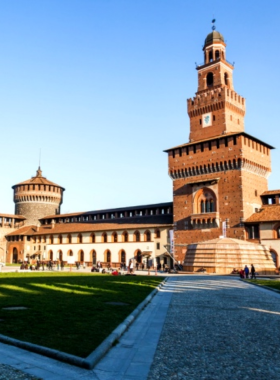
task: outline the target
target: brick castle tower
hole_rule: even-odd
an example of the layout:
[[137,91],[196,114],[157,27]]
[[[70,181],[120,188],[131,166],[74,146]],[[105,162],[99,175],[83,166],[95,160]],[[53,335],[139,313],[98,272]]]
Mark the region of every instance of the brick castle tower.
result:
[[233,65],[226,60],[226,46],[223,36],[214,29],[206,38],[203,49],[204,55],[204,64],[197,66],[198,78],[198,89],[194,98],[187,100],[187,107],[190,120],[190,134],[188,143],[168,149],[169,174],[173,181],[174,229],[175,259],[183,261],[188,244],[214,239],[222,235],[226,224],[226,235],[231,238],[241,239],[245,238],[244,220],[256,211],[262,204],[260,196],[268,188],[267,179],[271,171],[270,154],[271,146],[244,132],[245,99],[236,93],[233,86]]
[[15,214],[25,216],[26,220],[25,224],[30,225],[32,224],[37,225],[39,219],[45,216],[60,214],[60,207],[63,201],[63,193],[65,189],[42,176],[42,172],[39,166],[35,176],[28,180],[12,186],[14,192]]

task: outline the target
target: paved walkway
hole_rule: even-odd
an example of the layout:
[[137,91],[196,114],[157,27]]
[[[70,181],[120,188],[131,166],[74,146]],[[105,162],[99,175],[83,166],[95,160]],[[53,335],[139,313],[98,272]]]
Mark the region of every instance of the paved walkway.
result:
[[184,380],[247,379],[251,378],[276,380],[280,378],[279,344],[280,338],[280,295],[242,282],[235,278],[202,275],[183,276],[171,276],[163,289],[157,294],[122,338],[98,364],[91,372],[12,347],[0,343],[0,363],[6,364],[42,379],[62,379],[133,380],[177,379]]

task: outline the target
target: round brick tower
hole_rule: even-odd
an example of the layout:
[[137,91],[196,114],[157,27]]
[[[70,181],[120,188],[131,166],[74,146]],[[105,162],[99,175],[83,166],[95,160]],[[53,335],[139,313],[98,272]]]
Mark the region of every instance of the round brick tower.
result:
[[42,172],[39,166],[35,176],[30,179],[12,186],[14,191],[15,213],[17,215],[21,215],[26,217],[26,224],[30,225],[33,224],[37,225],[40,218],[50,215],[60,214],[60,206],[63,201],[63,194],[64,188],[48,180],[42,176]]

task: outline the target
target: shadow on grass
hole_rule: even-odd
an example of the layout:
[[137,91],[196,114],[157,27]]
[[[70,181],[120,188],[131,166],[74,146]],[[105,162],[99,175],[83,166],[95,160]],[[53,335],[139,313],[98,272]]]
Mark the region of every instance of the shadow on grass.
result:
[[[0,334],[54,349],[81,357],[86,357],[128,316],[163,279],[149,276],[120,276],[116,277],[107,275],[60,273],[51,274],[47,273],[31,274],[27,273],[16,273],[0,275],[0,327]],[[27,310],[3,310],[2,307],[25,306]],[[127,305],[111,305],[106,302],[121,302]]]

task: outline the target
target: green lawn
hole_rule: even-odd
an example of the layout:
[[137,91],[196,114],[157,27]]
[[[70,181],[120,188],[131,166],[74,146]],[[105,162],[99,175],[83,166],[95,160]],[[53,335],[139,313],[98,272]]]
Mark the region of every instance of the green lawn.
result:
[[260,285],[270,287],[276,289],[280,291],[280,281],[278,280],[252,280],[252,282],[257,284]]
[[[119,276],[69,273],[21,273],[0,274],[0,334],[48,347],[82,357],[86,357],[108,336],[163,279],[162,277],[148,276]],[[25,310],[3,310],[3,307],[22,306],[29,308]],[[109,302],[121,302],[129,304],[124,306],[105,304]]]

